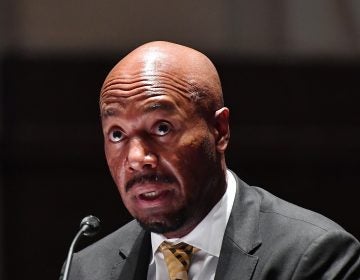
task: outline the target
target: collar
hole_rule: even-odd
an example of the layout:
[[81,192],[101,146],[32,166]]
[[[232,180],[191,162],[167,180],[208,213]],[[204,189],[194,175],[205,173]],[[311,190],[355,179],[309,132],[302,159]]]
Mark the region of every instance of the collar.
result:
[[160,244],[165,240],[169,242],[177,244],[177,243],[184,242],[202,250],[207,253],[213,256],[219,257],[223,238],[227,223],[228,222],[234,201],[236,190],[236,181],[233,174],[227,169],[226,174],[227,187],[225,193],[223,196],[202,221],[188,234],[181,238],[168,239],[161,234],[151,233],[152,253],[151,264],[154,260],[154,255]]

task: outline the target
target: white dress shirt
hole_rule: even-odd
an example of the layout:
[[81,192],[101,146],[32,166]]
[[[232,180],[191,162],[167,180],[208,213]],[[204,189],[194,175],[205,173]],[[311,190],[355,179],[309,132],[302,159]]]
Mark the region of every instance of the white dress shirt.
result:
[[152,250],[152,254],[149,266],[147,278],[149,280],[168,280],[168,274],[166,265],[164,261],[163,255],[158,249],[159,245],[165,240],[176,244],[181,242],[185,242],[199,249],[201,249],[192,256],[191,264],[188,275],[190,280],[213,280],[215,276],[215,273],[219,257],[223,238],[227,223],[233,206],[236,190],[236,182],[232,173],[228,169],[226,178],[227,184],[226,192],[220,200],[200,223],[188,234],[181,238],[168,239],[161,234],[151,233]]

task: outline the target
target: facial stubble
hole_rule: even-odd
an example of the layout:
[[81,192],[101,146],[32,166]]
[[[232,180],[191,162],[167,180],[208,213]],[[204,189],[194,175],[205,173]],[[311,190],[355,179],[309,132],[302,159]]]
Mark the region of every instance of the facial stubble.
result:
[[[206,193],[203,193],[203,197],[194,200],[189,198],[183,206],[172,213],[164,213],[160,215],[155,214],[151,217],[144,218],[140,217],[134,217],[145,230],[160,234],[164,234],[177,231],[182,228],[192,223],[196,226],[208,213],[216,203],[218,200],[214,201],[210,201],[205,198]],[[205,137],[200,145],[201,154],[213,169],[217,164],[217,156],[209,137]],[[208,185],[200,189],[201,192],[204,189],[217,191],[219,181],[217,176],[210,178],[207,182],[203,179],[203,183]],[[209,202],[199,207],[205,201]],[[210,174],[217,174],[214,169],[214,173],[207,173]],[[204,178],[208,175],[203,174]]]

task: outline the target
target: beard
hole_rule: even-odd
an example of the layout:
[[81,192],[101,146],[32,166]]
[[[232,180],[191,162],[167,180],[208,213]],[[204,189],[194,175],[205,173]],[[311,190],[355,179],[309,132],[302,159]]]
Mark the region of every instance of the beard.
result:
[[[184,180],[187,184],[186,190],[188,195],[185,198],[180,195],[178,199],[183,200],[182,205],[172,209],[166,213],[156,213],[156,210],[152,211],[149,209],[146,214],[133,212],[132,215],[144,230],[160,234],[173,233],[183,229],[193,228],[202,220],[219,200],[225,191],[222,187],[226,184],[224,177],[224,183],[220,179],[224,176],[221,167],[221,162],[214,150],[214,145],[208,135],[200,141],[196,150],[187,150],[178,156],[183,158],[181,167],[188,172],[182,174],[184,178],[193,178]],[[127,191],[131,189],[137,183],[156,183],[161,182],[165,184],[174,183],[180,184],[174,176],[166,174],[149,173],[142,175],[136,176],[127,182],[125,189]],[[196,167],[193,162],[204,165],[198,170],[192,171]],[[208,193],[215,193],[215,198],[213,195],[208,198]],[[214,174],[207,178],[206,174]],[[196,176],[192,176],[194,172]]]
[[174,213],[165,217],[159,218],[143,218],[137,217],[136,219],[140,225],[144,230],[160,234],[164,234],[169,232],[173,232],[181,228],[186,222],[188,218],[187,212],[185,209],[181,209]]

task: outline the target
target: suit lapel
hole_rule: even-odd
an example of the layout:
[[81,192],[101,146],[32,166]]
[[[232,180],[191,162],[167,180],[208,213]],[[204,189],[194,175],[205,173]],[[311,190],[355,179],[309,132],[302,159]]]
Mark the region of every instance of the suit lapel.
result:
[[113,267],[111,279],[114,280],[121,280],[125,279],[130,280],[139,280],[147,278],[148,264],[149,266],[151,248],[150,235],[147,231],[141,230],[134,242],[132,242],[127,244],[125,243],[123,248],[120,248],[120,252],[119,255],[121,256],[122,260]]
[[242,279],[246,280],[251,279],[258,260],[257,256],[252,255],[252,252],[261,245],[261,239],[259,230],[260,199],[255,191],[243,182],[234,174],[233,174],[237,182],[237,190],[232,211],[226,228],[223,241],[216,273],[215,280],[219,280]]
[[215,276],[215,280],[224,280],[239,279],[246,280],[250,280],[258,261],[258,258],[255,256],[249,255],[236,246],[236,244],[229,238],[224,238],[222,249],[219,260]]
[[[258,261],[258,257],[253,254],[258,247],[261,246],[261,238],[259,232],[260,196],[254,190],[243,182],[234,174],[233,174],[237,182],[237,189],[233,207],[225,232],[217,268],[215,276],[215,280],[227,280],[238,279],[247,280],[251,279]],[[129,240],[124,240],[120,253],[120,261],[114,265],[111,275],[111,280],[120,280],[124,279],[131,280],[139,280],[147,278],[148,265],[150,260],[151,246],[150,234],[137,226],[131,230],[127,236]]]

